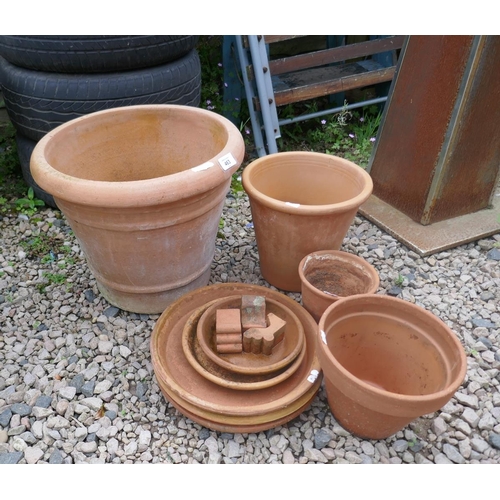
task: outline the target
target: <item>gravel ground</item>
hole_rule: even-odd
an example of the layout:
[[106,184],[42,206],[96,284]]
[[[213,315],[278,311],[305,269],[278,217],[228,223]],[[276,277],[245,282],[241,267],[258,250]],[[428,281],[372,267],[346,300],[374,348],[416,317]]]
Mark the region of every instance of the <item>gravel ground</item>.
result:
[[[362,217],[356,217],[341,249],[359,255],[375,266],[380,275],[379,294],[390,294],[422,306],[440,317],[454,330],[467,352],[468,370],[465,382],[450,402],[438,412],[419,418],[402,431],[385,440],[361,440],[343,429],[333,418],[322,387],[310,408],[288,424],[257,434],[231,434],[212,431],[190,421],[165,401],[158,387],[150,361],[149,340],[158,315],[136,315],[110,306],[99,294],[74,236],[58,211],[45,208],[29,219],[25,215],[5,214],[0,223],[0,463],[437,463],[500,463],[500,312],[500,235],[423,258]],[[211,282],[243,282],[269,286],[261,277],[248,200],[244,192],[229,193],[223,215],[225,224],[218,237]],[[299,301],[300,294],[288,294]]]

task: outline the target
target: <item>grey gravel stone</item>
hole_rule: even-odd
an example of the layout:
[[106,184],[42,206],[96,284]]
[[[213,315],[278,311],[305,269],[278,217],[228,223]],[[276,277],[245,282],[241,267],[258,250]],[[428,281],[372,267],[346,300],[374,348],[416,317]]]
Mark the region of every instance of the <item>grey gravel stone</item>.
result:
[[456,447],[453,446],[447,443],[446,442],[443,446],[443,451],[447,457],[449,459],[453,462],[459,464],[465,463],[465,459],[463,457],[459,452]]
[[42,395],[37,398],[35,403],[34,405],[35,407],[48,408],[50,407],[53,398],[50,396]]
[[139,400],[143,400],[146,394],[147,390],[147,389],[146,385],[139,381],[136,386],[136,396],[137,396]]
[[81,392],[85,397],[89,398],[94,395],[95,382],[94,380],[90,380],[83,384],[81,388]]
[[415,456],[415,463],[418,464],[432,464],[432,462],[422,455],[423,454],[417,453]]
[[472,324],[476,327],[494,328],[496,327],[495,323],[485,319],[476,317],[477,318],[472,318]]
[[492,248],[487,254],[487,258],[492,260],[499,261],[500,261],[500,249],[496,248]]
[[497,449],[500,449],[500,434],[492,433],[490,433],[489,436],[489,442],[491,446]]
[[321,428],[315,433],[314,440],[314,447],[319,450],[327,446],[334,437],[334,434],[332,430],[327,428]]
[[363,458],[361,457],[356,453],[352,451],[348,451],[345,455],[346,460],[350,463],[353,464],[360,464],[363,462]]
[[482,292],[479,297],[482,300],[487,302],[488,301],[495,299],[495,294],[489,291],[485,291],[487,292]]
[[10,406],[10,408],[13,414],[18,414],[21,416],[26,416],[30,415],[32,411],[32,407],[26,404],[22,403],[16,403]]
[[473,450],[480,453],[484,453],[488,448],[489,447],[488,443],[484,440],[479,438],[474,438],[470,440],[471,446]]
[[0,464],[18,464],[19,462],[23,457],[23,452],[9,452],[7,453],[0,453]]
[[286,464],[293,464],[295,463],[295,459],[293,454],[290,449],[288,449],[284,451],[283,456],[283,463]]
[[51,464],[63,464],[64,460],[62,455],[59,449],[55,448],[51,455],[50,455],[48,463]]
[[465,420],[470,426],[474,428],[478,425],[480,418],[474,410],[470,408],[465,408],[462,415],[463,420]]
[[447,431],[448,427],[448,426],[445,421],[442,417],[439,417],[435,418],[432,424],[432,428],[434,433],[438,436],[439,436]]
[[93,303],[96,298],[95,294],[94,294],[93,290],[89,289],[90,290],[85,290],[84,294],[85,298],[88,302]]
[[392,447],[397,453],[401,453],[407,450],[408,448],[408,442],[405,440],[397,440],[393,443]]
[[392,286],[387,292],[387,294],[395,297],[399,296],[402,292],[402,290],[401,288],[396,286]]
[[83,385],[84,385],[85,381],[85,377],[81,374],[77,374],[71,381],[69,385],[75,388],[76,388],[76,390],[77,394],[81,394]]
[[13,414],[10,408],[6,409],[0,413],[0,426],[4,428],[8,426]]
[[104,310],[104,315],[109,318],[113,318],[117,316],[119,314],[120,310],[120,309],[114,306],[110,306]]
[[59,392],[60,396],[68,400],[72,400],[75,396],[77,391],[76,392],[76,387],[72,386],[67,386],[62,388],[61,388]]
[[461,392],[456,392],[455,396],[458,401],[459,402],[464,405],[474,409],[479,409],[479,404],[478,397],[474,395],[466,394],[465,394]]
[[42,458],[44,454],[43,450],[38,447],[27,447],[24,451],[24,457],[28,465],[29,464],[35,464]]
[[105,412],[105,416],[107,416],[112,422],[117,416],[117,412],[109,410]]
[[206,428],[201,428],[198,434],[199,439],[202,440],[206,440],[210,435],[210,430]]
[[435,464],[453,464],[453,463],[445,454],[441,453],[439,453],[435,458],[434,460]]

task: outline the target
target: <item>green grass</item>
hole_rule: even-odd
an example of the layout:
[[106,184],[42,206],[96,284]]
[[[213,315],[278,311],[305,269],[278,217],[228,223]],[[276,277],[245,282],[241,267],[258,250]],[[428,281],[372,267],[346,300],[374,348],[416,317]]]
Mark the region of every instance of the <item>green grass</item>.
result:
[[42,263],[48,263],[56,260],[58,254],[62,253],[66,254],[71,251],[67,245],[57,236],[47,233],[39,232],[41,233],[27,240],[23,240],[20,244],[26,252],[28,258],[33,259],[40,259]]

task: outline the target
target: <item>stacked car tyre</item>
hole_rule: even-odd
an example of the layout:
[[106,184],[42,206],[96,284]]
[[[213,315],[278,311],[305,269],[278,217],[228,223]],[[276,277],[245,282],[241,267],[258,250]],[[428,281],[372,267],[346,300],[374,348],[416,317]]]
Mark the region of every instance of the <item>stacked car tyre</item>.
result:
[[80,116],[105,109],[143,104],[174,104],[198,106],[200,102],[201,88],[201,70],[196,45],[199,36],[146,35],[98,36],[14,36],[0,35],[0,78],[6,109],[10,120],[16,129],[19,158],[26,183],[34,189],[35,195],[49,205],[55,207],[54,199],[34,182],[29,169],[29,159],[36,144],[45,134],[59,125]]

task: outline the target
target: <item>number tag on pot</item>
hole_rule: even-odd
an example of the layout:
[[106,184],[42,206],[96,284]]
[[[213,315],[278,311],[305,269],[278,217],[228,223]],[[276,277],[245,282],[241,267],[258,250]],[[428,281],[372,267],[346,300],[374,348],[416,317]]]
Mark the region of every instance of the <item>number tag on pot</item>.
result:
[[310,383],[314,383],[316,380],[319,374],[319,371],[313,369],[310,373],[307,379]]
[[236,164],[236,160],[235,159],[231,153],[229,153],[219,158],[218,161],[220,165],[223,170],[227,170],[229,169]]

